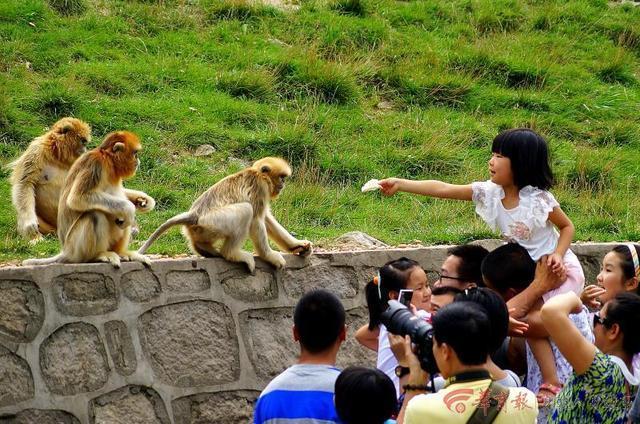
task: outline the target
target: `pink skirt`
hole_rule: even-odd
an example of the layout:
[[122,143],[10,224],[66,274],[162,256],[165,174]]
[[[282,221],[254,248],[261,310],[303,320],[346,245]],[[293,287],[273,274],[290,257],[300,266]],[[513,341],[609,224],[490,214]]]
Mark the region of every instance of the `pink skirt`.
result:
[[570,250],[567,251],[564,257],[564,262],[567,272],[567,280],[559,287],[546,293],[542,297],[544,302],[556,295],[573,291],[579,296],[583,291],[585,283],[585,276],[581,265],[576,255]]

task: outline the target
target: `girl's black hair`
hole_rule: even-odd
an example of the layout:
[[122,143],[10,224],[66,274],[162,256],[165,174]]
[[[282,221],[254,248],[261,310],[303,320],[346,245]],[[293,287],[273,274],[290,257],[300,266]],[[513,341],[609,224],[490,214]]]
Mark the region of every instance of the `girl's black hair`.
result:
[[529,185],[544,190],[550,189],[554,184],[554,179],[549,160],[549,155],[547,143],[544,138],[532,130],[524,128],[517,128],[504,131],[497,135],[494,139],[492,145],[492,152],[503,155],[511,160],[511,168],[513,175],[515,185],[520,189]]
[[[635,265],[634,265],[632,256],[630,251],[628,245],[617,245],[611,250],[616,253],[617,253],[620,259],[622,260],[621,265],[624,276],[626,280],[633,278],[636,274]],[[634,247],[639,258],[640,258],[640,248],[637,244],[633,244],[633,248]],[[637,294],[640,294],[640,284],[636,290]]]
[[389,377],[380,370],[361,367],[349,367],[341,372],[335,383],[335,396],[334,400],[337,413],[343,423],[348,424],[383,424],[396,411],[397,403],[395,386]]
[[365,288],[365,293],[369,314],[369,329],[373,331],[380,323],[380,317],[382,313],[388,306],[389,292],[405,289],[411,272],[415,268],[420,266],[418,262],[402,256],[401,258],[388,262],[380,268],[378,285],[375,284],[373,280],[368,283]]
[[640,320],[640,296],[634,293],[628,292],[618,293],[608,304],[607,312],[605,322],[606,327],[609,328],[614,324],[618,324],[623,335],[623,350],[630,355],[640,352],[640,326],[637,325]]

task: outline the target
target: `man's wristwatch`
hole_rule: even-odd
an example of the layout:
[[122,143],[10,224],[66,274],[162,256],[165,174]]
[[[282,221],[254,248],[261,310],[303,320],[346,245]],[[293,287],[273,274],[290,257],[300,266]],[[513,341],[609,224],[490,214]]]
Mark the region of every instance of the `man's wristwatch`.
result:
[[398,365],[395,369],[395,375],[399,378],[401,378],[410,373],[410,368],[401,366],[402,365]]

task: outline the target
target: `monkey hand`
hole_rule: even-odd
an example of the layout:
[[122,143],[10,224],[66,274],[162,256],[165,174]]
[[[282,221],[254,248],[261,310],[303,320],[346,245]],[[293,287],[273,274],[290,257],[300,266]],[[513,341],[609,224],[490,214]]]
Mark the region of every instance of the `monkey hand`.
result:
[[138,211],[144,213],[144,212],[148,212],[154,209],[155,205],[155,201],[152,197],[148,196],[142,197],[144,196],[139,196],[141,197],[137,197],[133,203]]
[[305,240],[301,240],[298,245],[293,246],[289,251],[293,254],[299,256],[304,257],[309,256],[312,252],[312,243],[309,241]]
[[18,232],[23,236],[28,239],[31,244],[36,243],[41,240],[42,240],[42,236],[39,231],[38,220],[36,219],[28,221],[22,221],[18,223]]

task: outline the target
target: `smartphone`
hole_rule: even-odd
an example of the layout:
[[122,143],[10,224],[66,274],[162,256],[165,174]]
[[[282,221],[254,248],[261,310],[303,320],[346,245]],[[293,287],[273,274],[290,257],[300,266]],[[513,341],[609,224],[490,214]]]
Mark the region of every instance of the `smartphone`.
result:
[[409,289],[400,289],[398,297],[398,301],[404,305],[405,305],[408,309],[411,302],[413,294],[413,290]]

